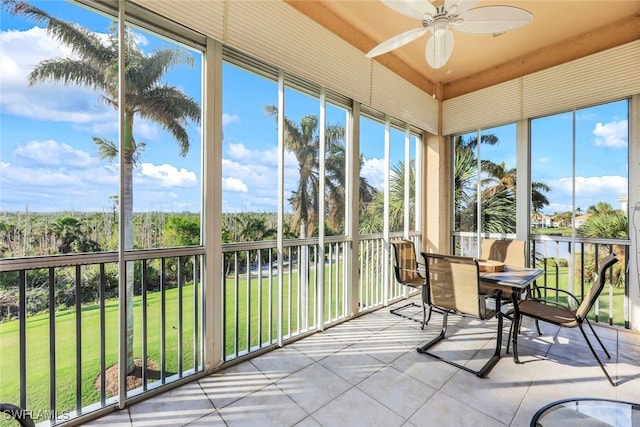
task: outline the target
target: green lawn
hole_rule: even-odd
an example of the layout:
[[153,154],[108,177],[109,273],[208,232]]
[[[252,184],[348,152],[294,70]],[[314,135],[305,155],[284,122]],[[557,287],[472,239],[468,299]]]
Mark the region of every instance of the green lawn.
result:
[[[27,318],[27,406],[33,410],[48,410],[50,401],[49,380],[50,376],[49,313],[44,313]],[[76,406],[76,310],[60,310],[55,313],[55,353],[56,399],[58,411],[74,410]],[[94,385],[100,371],[100,311],[98,304],[83,306],[81,312],[82,406],[100,401],[100,394]],[[19,321],[12,321],[0,324],[0,384],[0,401],[19,404]],[[166,373],[171,374],[178,372],[178,289],[166,290]],[[160,364],[161,292],[148,293],[147,306],[147,333],[148,357]],[[183,291],[183,369],[193,368],[193,286],[184,286]],[[105,340],[106,368],[117,362],[118,340],[118,300],[108,300],[105,305]],[[142,357],[141,329],[142,297],[136,297],[134,301],[134,320],[136,327],[134,346],[134,357]]]

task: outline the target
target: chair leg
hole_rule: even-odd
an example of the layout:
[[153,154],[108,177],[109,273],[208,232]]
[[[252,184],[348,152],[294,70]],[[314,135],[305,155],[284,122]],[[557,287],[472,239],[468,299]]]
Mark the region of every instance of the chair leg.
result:
[[[514,324],[513,326],[514,320],[515,319],[511,318],[511,322],[509,331],[507,339],[507,343],[506,354],[509,354],[509,351],[511,342],[511,338],[513,331]],[[506,315],[505,316],[506,318]]]
[[515,313],[513,317],[514,317],[512,324],[512,338],[511,336],[513,347],[513,359],[515,363],[520,363],[519,361],[517,343],[517,337],[519,333],[521,324],[521,320],[522,316],[518,313]]
[[[540,336],[542,335],[541,330],[539,324],[539,320],[537,319],[535,319],[535,323],[538,334]],[[514,327],[513,324],[513,318],[511,324],[509,334],[509,336],[510,338]],[[509,351],[509,348],[511,340],[509,340],[507,346],[506,352],[508,355]],[[517,327],[519,328],[517,334],[518,332],[519,335],[520,331],[521,324]]]
[[[440,333],[434,338],[423,346],[416,349],[419,353],[428,354],[427,350],[438,342],[444,339],[445,337],[447,326],[448,312],[444,310],[443,315],[443,325]],[[437,355],[433,357],[438,357]]]
[[[602,369],[611,385],[615,387],[617,384],[613,382],[613,381],[606,369],[589,340],[580,322],[578,325],[581,332],[593,355]],[[591,326],[589,325],[597,339],[602,346],[602,343]],[[605,350],[605,351],[610,359],[609,353]],[[604,345],[603,348],[604,350]]]
[[587,323],[591,330],[594,336],[595,336],[601,347],[609,359],[611,358],[610,354],[609,353],[602,342],[599,337],[596,333],[593,327],[589,321],[585,317],[585,322]]
[[423,331],[430,320],[432,313],[432,308],[433,307],[429,306],[428,317],[426,314],[426,306],[424,302],[423,303],[423,320],[421,328]]
[[[417,322],[421,322],[420,320],[413,317],[402,314],[400,311],[406,308],[411,307],[419,307],[421,306],[413,302],[401,306],[390,310],[390,313],[407,319],[413,320]],[[424,324],[424,313],[422,323]],[[423,309],[424,311],[424,306]]]
[[426,354],[439,360],[466,371],[472,373],[481,378],[483,378],[490,372],[500,359],[502,340],[502,329],[503,323],[502,318],[502,314],[498,314],[498,324],[496,340],[496,348],[494,353],[492,356],[479,371],[475,371],[467,367],[432,353],[427,350],[444,339],[446,334],[448,313],[447,311],[443,311],[443,326],[440,334],[421,347],[417,348],[417,351],[422,354]]
[[502,336],[503,322],[503,315],[500,313],[498,313],[498,324],[496,340],[496,347],[493,355],[481,369],[475,373],[478,377],[483,378],[490,372],[497,363],[501,357]]

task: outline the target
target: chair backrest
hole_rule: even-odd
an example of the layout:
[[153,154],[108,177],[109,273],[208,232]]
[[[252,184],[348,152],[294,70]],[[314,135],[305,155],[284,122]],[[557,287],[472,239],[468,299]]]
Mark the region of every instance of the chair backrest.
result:
[[584,320],[599,297],[604,287],[606,280],[605,276],[606,270],[619,261],[614,254],[610,254],[600,262],[600,267],[589,292],[584,298],[576,311],[576,318],[580,321]]
[[477,261],[473,258],[457,256],[425,253],[423,255],[426,267],[429,304],[438,307],[474,316],[483,319],[488,318],[484,299],[480,297],[479,286],[479,269]]
[[525,240],[505,240],[483,239],[481,245],[481,254],[480,258],[494,260],[503,262],[507,265],[522,267],[526,267],[525,244]]
[[407,240],[394,240],[390,242],[394,248],[395,260],[395,264],[394,268],[396,280],[401,283],[414,283],[418,280],[424,280],[424,277],[419,273],[415,247],[413,241]]

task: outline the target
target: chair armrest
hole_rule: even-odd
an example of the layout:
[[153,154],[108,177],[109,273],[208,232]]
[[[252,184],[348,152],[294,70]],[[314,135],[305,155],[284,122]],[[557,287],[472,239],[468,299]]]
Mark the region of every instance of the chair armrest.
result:
[[[578,305],[581,303],[576,296],[569,292],[565,290],[556,288],[540,286],[536,286],[534,289],[540,296],[540,290],[549,290],[556,293],[560,293],[569,297]],[[556,305],[556,306],[571,309],[566,305],[549,299],[545,299],[540,297],[535,297],[527,296],[527,299],[534,300],[548,304]]]
[[410,269],[398,267],[395,267],[400,271],[408,272],[421,273],[421,270]]

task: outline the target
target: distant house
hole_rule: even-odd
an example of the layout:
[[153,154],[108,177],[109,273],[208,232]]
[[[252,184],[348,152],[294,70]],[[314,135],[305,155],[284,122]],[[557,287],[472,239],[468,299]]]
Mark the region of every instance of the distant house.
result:
[[585,214],[576,216],[575,217],[573,220],[573,228],[578,228],[582,226],[586,222],[590,215],[591,214]]
[[623,212],[627,213],[628,211],[628,195],[624,195],[616,198],[616,201],[620,202],[620,208]]
[[531,227],[534,228],[548,228],[552,227],[552,219],[551,217],[541,213],[535,213],[531,214]]

